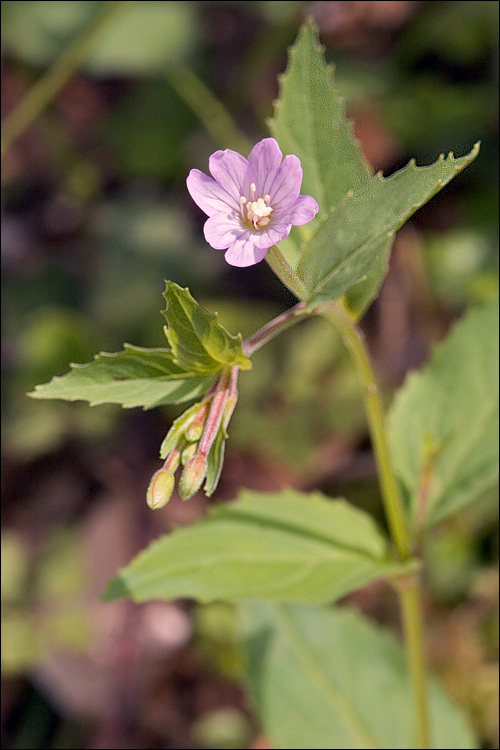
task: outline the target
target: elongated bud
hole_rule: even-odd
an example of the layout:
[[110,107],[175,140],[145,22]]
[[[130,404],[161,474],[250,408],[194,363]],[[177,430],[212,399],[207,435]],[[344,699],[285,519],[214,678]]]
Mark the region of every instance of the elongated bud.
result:
[[170,498],[174,488],[174,475],[172,471],[168,469],[162,468],[155,473],[151,479],[147,492],[146,500],[149,507],[154,510],[162,508],[166,505]]
[[202,453],[198,453],[190,459],[185,467],[180,479],[179,486],[179,494],[183,500],[187,500],[197,492],[206,476],[207,468],[207,456]]
[[192,457],[196,454],[198,447],[196,443],[191,443],[182,451],[181,458],[181,462],[184,467]]

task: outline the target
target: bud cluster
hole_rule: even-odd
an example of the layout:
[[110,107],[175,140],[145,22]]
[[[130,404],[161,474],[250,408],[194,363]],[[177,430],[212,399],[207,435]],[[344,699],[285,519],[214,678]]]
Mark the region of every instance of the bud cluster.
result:
[[173,424],[162,445],[161,455],[165,460],[163,466],[152,476],[147,492],[147,504],[152,509],[162,508],[169,501],[175,486],[175,473],[179,465],[183,467],[178,486],[179,493],[183,501],[191,498],[200,488],[207,477],[207,473],[212,466],[218,476],[219,467],[213,464],[222,461],[222,454],[218,456],[212,455],[211,450],[220,429],[226,430],[237,400],[236,382],[239,368],[234,367],[222,372],[201,401],[188,409]]

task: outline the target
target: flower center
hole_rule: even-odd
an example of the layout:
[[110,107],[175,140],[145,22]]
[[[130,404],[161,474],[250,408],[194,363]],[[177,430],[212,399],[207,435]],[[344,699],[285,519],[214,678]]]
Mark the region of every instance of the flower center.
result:
[[[240,196],[241,211],[241,215],[243,222],[257,230],[262,229],[271,222],[270,215],[274,209],[269,205],[270,201],[270,196],[265,194],[264,198],[260,197],[255,200],[247,201],[245,196]],[[256,191],[256,187],[253,182],[250,186],[253,199]]]

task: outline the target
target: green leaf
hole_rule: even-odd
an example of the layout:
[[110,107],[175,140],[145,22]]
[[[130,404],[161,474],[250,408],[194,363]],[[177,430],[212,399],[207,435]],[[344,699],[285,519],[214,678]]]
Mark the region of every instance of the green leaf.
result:
[[295,154],[300,158],[304,173],[301,193],[312,195],[317,200],[322,214],[339,203],[350,189],[359,189],[369,181],[371,172],[361,153],[358,143],[353,135],[350,122],[346,119],[344,103],[333,78],[333,69],[325,62],[323,48],[319,45],[316,27],[312,22],[307,22],[302,28],[294,45],[290,50],[287,70],[281,79],[280,96],[275,105],[274,117],[269,121],[270,130],[286,154]]
[[141,406],[147,409],[164,404],[174,404],[202,397],[216,377],[225,369],[237,365],[243,369],[251,367],[250,360],[243,354],[241,336],[233,337],[218,323],[217,316],[202,309],[188,291],[171,282],[166,282],[167,289],[164,295],[167,301],[167,309],[164,313],[168,323],[166,335],[171,348],[146,349],[125,344],[125,350],[117,353],[102,353],[95,356],[94,362],[70,365],[72,371],[61,377],[55,377],[48,383],[36,386],[30,397],[42,399],[86,400],[95,405],[106,403],[118,403],[127,408]]
[[379,242],[372,246],[371,251],[374,257],[374,260],[369,269],[361,281],[348,289],[344,296],[343,300],[346,307],[355,319],[359,319],[372,301],[376,298],[389,269],[389,260],[393,242],[393,235],[380,238]]
[[243,354],[241,334],[232,337],[218,321],[216,313],[210,313],[202,309],[191,295],[189,291],[172,282],[168,282],[164,296],[167,302],[167,307],[163,314],[167,320],[166,335],[172,351],[175,363],[189,372],[203,374],[210,373],[217,374],[227,367],[238,366],[244,370],[250,369],[252,362]]
[[[354,611],[330,609],[299,604],[281,605],[248,600],[239,605],[245,629],[248,660],[247,677],[254,706],[273,748],[411,748],[416,746],[413,714],[412,693],[407,675],[406,658],[401,648],[390,633],[372,624]],[[464,718],[452,704],[436,682],[430,684],[432,748],[463,750],[477,746]]]
[[34,391],[29,394],[32,398],[47,399],[84,400],[93,405],[108,403],[117,403],[129,408],[141,406],[147,409],[163,404],[179,403],[201,397],[209,387],[215,377],[186,372],[175,363],[171,352],[166,349],[145,349],[125,344],[125,350],[117,353],[102,353],[96,356],[94,361],[86,364],[72,364],[70,372],[63,376],[54,378],[48,383],[36,386]]
[[476,157],[480,151],[477,143],[468,155],[457,159],[450,153],[446,159],[442,154],[434,164],[418,168],[413,160],[403,169],[385,179],[380,173],[372,177],[366,187],[353,191],[349,191],[340,204],[329,213],[305,248],[298,266],[298,273],[309,292],[309,305],[313,306],[338,299],[355,285],[366,280],[374,263],[379,263],[377,273],[370,280],[370,284],[379,284],[385,273],[384,265],[380,259],[388,255],[389,243],[395,233],[409,217]]
[[422,371],[410,375],[395,399],[389,417],[390,439],[397,473],[410,499],[411,511],[414,522],[426,526],[432,526],[469,504],[481,500],[482,495],[498,481],[498,301],[472,311],[456,325],[449,337],[435,348],[431,361]]
[[308,495],[290,489],[271,495],[244,490],[237,502],[219,505],[212,509],[208,517],[194,526],[175,530],[172,534],[159,540],[133,560],[109,586],[104,598],[111,599],[129,596],[138,601],[159,598],[191,597],[204,601],[218,599],[233,600],[245,597],[258,597],[278,601],[328,602],[377,578],[396,575],[413,567],[413,563],[404,566],[390,560],[386,541],[369,516],[342,500],[330,501],[318,493]]

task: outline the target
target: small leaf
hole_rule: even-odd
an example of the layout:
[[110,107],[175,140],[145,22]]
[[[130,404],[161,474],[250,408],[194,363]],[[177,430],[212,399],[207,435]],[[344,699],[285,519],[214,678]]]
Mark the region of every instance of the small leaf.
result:
[[432,526],[467,505],[481,499],[482,495],[498,481],[498,300],[471,312],[457,324],[447,339],[435,348],[431,361],[422,371],[410,375],[395,399],[389,417],[390,440],[397,472],[410,499],[413,520],[420,525]]
[[237,502],[219,505],[212,509],[208,517],[194,526],[175,530],[172,534],[159,540],[133,560],[109,586],[104,598],[113,599],[128,595],[136,601],[158,598],[192,597],[202,601],[256,597],[279,601],[327,602],[378,578],[395,575],[413,568],[413,562],[405,566],[391,561],[386,541],[368,515],[341,500],[331,501],[317,493],[309,495],[290,489],[270,495],[243,490]]
[[125,350],[117,353],[102,353],[95,356],[95,361],[85,364],[72,364],[70,372],[61,377],[55,377],[48,383],[36,386],[34,391],[29,394],[32,398],[45,399],[86,400],[92,405],[107,403],[117,403],[129,408],[141,406],[147,409],[163,404],[172,404],[179,403],[202,396],[211,384],[213,376],[197,374],[186,372],[174,362],[171,352],[166,349],[145,349],[125,344]]
[[[298,268],[298,273],[309,292],[309,305],[313,306],[338,299],[355,285],[365,280],[375,262],[380,264],[380,256],[386,257],[388,250],[388,242],[407,219],[476,157],[480,150],[477,143],[468,155],[456,159],[451,153],[446,159],[442,156],[432,165],[417,168],[413,160],[403,169],[385,179],[379,174],[375,175],[364,188],[348,193],[340,205],[332,211],[319,227],[303,253]],[[386,273],[382,264],[378,273]],[[382,280],[372,279],[372,284]]]
[[227,367],[238,366],[244,370],[250,369],[251,365],[250,360],[243,354],[241,334],[232,337],[218,321],[216,313],[210,313],[201,308],[191,295],[189,291],[172,282],[168,282],[164,296],[167,302],[167,307],[163,314],[167,320],[166,335],[174,356],[174,362],[187,371],[201,374],[212,373],[217,374]]
[[371,172],[361,153],[358,143],[352,133],[351,123],[346,119],[344,103],[333,78],[333,69],[325,63],[323,48],[319,45],[316,27],[312,22],[306,22],[302,28],[295,43],[290,50],[288,67],[281,80],[279,100],[275,102],[275,113],[269,124],[271,132],[286,154],[294,154],[300,158],[304,173],[302,193],[311,194],[317,201],[323,214],[341,201],[348,190],[362,188],[369,180]]
[[[317,607],[301,604],[280,605],[257,601],[244,601],[239,607],[246,633],[248,663],[247,678],[255,707],[265,732],[274,748],[360,748],[416,748],[412,695],[405,654],[390,633],[374,625],[354,611]],[[463,716],[451,703],[436,682],[431,681],[429,693],[431,708],[431,748],[464,750],[477,747]]]

